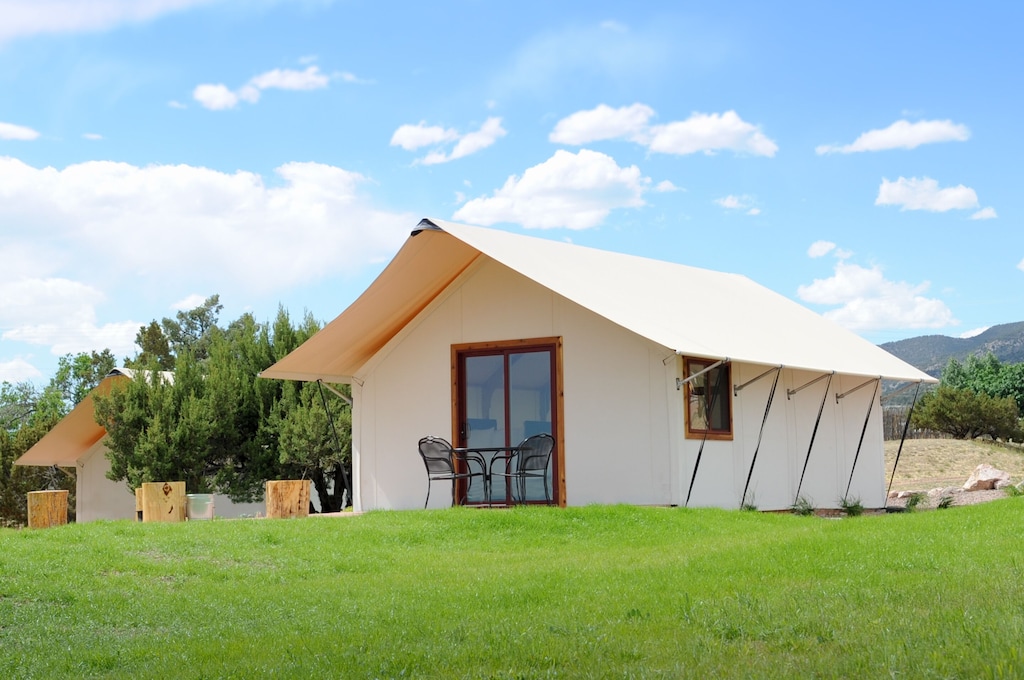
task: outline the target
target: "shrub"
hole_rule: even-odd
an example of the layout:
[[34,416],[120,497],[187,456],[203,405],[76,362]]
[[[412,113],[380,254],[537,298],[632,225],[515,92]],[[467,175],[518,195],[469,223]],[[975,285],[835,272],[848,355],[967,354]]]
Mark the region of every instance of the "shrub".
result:
[[864,508],[859,498],[854,498],[844,497],[839,502],[840,506],[847,516],[853,517],[862,515]]
[[791,507],[791,510],[794,514],[802,516],[809,516],[815,514],[815,508],[812,501],[801,495]]

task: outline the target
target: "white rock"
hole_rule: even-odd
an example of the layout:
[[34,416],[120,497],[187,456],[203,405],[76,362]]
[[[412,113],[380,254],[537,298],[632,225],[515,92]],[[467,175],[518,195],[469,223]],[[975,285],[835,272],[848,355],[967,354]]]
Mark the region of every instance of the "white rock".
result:
[[966,491],[970,491],[989,490],[993,489],[998,481],[1003,480],[1009,482],[1009,473],[999,470],[988,463],[980,464],[974,471],[962,487]]

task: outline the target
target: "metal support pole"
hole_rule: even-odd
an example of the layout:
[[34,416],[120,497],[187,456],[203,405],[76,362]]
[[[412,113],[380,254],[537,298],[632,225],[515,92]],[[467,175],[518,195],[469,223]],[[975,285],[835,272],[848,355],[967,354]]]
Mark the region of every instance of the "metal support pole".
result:
[[[844,498],[848,498],[851,485],[857,463],[873,408],[881,380],[880,378],[875,381],[875,387],[868,405],[868,409],[856,451],[846,491]],[[845,396],[868,383],[866,383],[845,393],[841,396]],[[837,402],[840,396],[837,395]]]
[[827,377],[828,381],[822,399],[812,433],[812,435],[806,456],[798,486],[794,503],[799,502],[800,494],[809,459],[810,454],[813,448],[818,428],[830,387],[831,379],[834,374],[834,370],[833,372],[814,380],[795,390],[789,391],[790,395],[804,388],[823,378]]
[[886,498],[888,498],[895,475],[896,470],[909,427],[909,426],[919,393],[921,381],[918,381],[913,400],[904,426],[893,469],[888,487],[886,491]]
[[[781,365],[774,369],[776,373],[768,398],[767,404],[758,437],[745,485],[740,505],[741,509],[745,506],[745,501],[752,476],[767,419],[774,397],[781,372],[782,367]],[[740,389],[750,384],[749,382],[736,389]]]
[[[340,455],[341,451],[340,440],[337,433],[333,417],[327,403],[323,389],[325,385],[322,380],[318,379],[317,382],[322,403],[325,410],[334,439],[336,448]],[[341,470],[348,502],[353,502],[353,492],[349,477],[344,465],[339,466]]]

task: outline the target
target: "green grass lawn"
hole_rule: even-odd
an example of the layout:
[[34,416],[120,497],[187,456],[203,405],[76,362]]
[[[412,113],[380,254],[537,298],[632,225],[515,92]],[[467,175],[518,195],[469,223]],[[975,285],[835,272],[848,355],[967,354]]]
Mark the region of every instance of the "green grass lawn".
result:
[[411,677],[522,678],[545,677],[795,677],[898,678],[1024,677],[1024,497],[947,510],[837,520],[731,511],[619,507],[369,513],[362,517],[194,522],[182,524],[95,523],[44,530],[0,530],[0,678],[109,677]]

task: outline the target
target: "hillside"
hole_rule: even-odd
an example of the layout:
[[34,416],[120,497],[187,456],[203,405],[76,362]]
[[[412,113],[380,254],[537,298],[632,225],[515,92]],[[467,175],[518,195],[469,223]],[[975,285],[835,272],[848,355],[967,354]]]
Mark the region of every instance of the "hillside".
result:
[[1024,321],[993,326],[977,336],[969,338],[957,338],[940,335],[927,335],[881,344],[882,348],[929,374],[937,377],[950,358],[955,358],[960,361],[973,354],[985,355],[991,352],[1002,362],[1011,363],[1024,362]]

